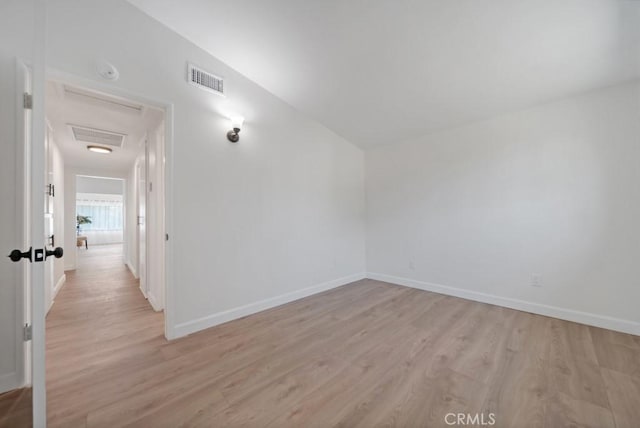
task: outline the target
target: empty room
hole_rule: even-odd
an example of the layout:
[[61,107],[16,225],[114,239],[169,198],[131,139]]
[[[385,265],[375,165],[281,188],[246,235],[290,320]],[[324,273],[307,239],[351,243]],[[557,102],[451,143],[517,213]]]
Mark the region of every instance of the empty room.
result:
[[640,0],[327,0],[109,0],[0,0],[0,109],[1,169],[0,239],[4,253],[0,266],[0,427],[545,427],[638,428],[640,417]]

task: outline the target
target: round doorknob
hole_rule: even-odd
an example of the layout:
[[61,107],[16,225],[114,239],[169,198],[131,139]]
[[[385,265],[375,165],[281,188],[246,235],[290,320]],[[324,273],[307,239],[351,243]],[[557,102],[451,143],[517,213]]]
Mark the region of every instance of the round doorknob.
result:
[[64,248],[58,247],[53,250],[46,250],[45,253],[45,261],[49,256],[53,256],[58,259],[62,257],[63,257],[64,252],[63,249]]
[[19,261],[23,258],[28,259],[30,262],[32,259],[32,248],[28,249],[30,250],[23,252],[19,251],[21,250],[15,249],[10,253],[8,257],[14,262],[18,262]]

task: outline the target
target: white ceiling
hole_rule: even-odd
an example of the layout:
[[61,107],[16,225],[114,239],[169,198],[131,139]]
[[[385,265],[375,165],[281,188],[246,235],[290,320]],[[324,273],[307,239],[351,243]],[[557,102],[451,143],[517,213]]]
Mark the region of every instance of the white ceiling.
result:
[[[163,116],[161,111],[136,103],[56,82],[48,81],[46,91],[46,117],[53,131],[54,140],[61,151],[66,167],[78,168],[88,172],[94,171],[101,172],[126,173],[133,164],[141,149],[141,142],[147,129],[154,129],[162,120]],[[90,143],[76,141],[69,125],[74,125],[123,134],[126,134],[122,148],[113,148],[112,154],[99,154],[88,151],[87,147]],[[99,100],[123,101],[123,103],[143,107],[140,111]],[[68,92],[64,87],[96,96],[79,96]]]
[[632,0],[350,0],[270,0],[129,0],[134,5],[225,62],[268,90],[363,148],[401,141],[440,128],[488,117],[638,77],[640,68],[640,2]]

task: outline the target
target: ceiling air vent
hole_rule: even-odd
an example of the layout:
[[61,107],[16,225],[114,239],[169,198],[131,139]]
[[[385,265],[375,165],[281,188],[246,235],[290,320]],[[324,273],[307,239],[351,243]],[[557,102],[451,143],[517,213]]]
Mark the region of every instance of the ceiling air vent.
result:
[[91,143],[108,146],[122,148],[126,134],[119,133],[91,128],[77,126],[75,125],[69,125],[76,141],[86,143]]
[[189,83],[200,88],[220,95],[224,95],[224,85],[223,78],[212,74],[190,63],[188,65],[188,74],[187,78]]

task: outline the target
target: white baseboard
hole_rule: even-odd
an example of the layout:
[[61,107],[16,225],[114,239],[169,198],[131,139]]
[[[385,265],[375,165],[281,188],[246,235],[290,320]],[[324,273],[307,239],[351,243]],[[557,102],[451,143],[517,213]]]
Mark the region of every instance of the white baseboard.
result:
[[162,305],[159,304],[158,300],[152,292],[150,291],[147,295],[147,299],[154,311],[159,312],[163,310]]
[[171,339],[180,337],[236,319],[275,307],[315,294],[360,280],[366,277],[364,273],[359,273],[353,275],[347,276],[306,288],[259,301],[183,323],[177,324],[170,334]]
[[59,279],[55,285],[53,289],[52,296],[52,300],[54,300],[60,290],[65,283],[66,281],[66,274],[63,274]]
[[504,297],[427,282],[378,273],[368,272],[366,276],[367,278],[391,283],[432,292],[495,305],[555,318],[612,330],[635,335],[640,335],[640,323],[632,321],[563,308]]
[[58,280],[53,289],[50,303],[49,307],[47,309],[46,313],[48,314],[55,302],[55,299],[58,293],[66,281],[66,274],[63,274]]
[[139,279],[137,272],[137,271],[129,261],[126,261],[125,264],[131,272],[133,275],[135,279]]

